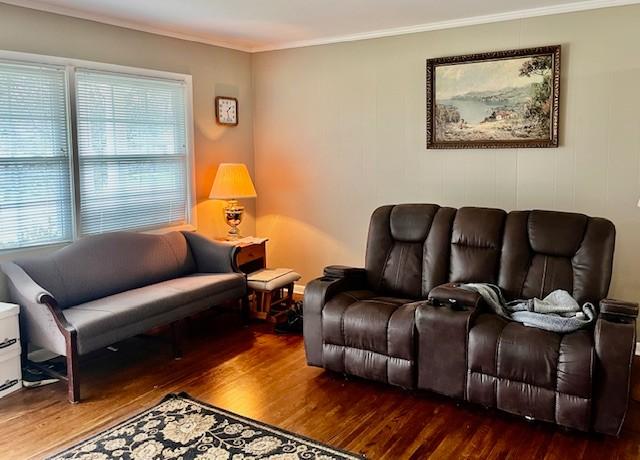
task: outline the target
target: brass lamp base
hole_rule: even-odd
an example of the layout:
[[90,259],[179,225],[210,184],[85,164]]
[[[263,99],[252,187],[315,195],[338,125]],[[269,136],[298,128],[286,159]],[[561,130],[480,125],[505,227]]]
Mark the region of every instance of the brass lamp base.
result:
[[242,238],[239,231],[238,226],[242,221],[242,218],[244,210],[244,206],[240,205],[237,200],[228,200],[226,205],[223,210],[226,222],[231,228],[228,232],[226,239],[232,241]]

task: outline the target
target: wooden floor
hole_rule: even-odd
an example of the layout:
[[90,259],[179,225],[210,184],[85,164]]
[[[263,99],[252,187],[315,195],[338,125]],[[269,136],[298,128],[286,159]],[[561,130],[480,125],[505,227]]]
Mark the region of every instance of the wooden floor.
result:
[[[518,418],[421,392],[410,392],[388,386],[356,379],[350,379],[306,366],[301,336],[276,336],[264,325],[241,326],[231,317],[209,317],[192,322],[184,342],[185,357],[181,360],[173,360],[168,345],[138,337],[119,344],[119,352],[102,351],[82,363],[82,404],[67,404],[64,385],[60,383],[37,389],[23,390],[0,400],[0,459],[41,458],[106,428],[158,402],[166,393],[184,391],[199,399],[239,414],[308,436],[337,447],[364,454],[370,459],[487,458],[540,459],[640,459],[640,403],[633,402],[621,439],[566,431],[543,423],[530,423]],[[635,380],[633,392],[640,395],[640,384]]]

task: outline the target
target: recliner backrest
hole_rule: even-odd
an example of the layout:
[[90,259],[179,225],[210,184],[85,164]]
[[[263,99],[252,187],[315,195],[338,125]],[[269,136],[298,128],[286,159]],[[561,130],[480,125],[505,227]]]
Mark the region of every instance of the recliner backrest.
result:
[[442,207],[432,204],[403,204],[384,206],[376,209],[371,218],[367,245],[365,265],[369,285],[373,290],[386,294],[413,299],[426,298],[432,288],[447,281],[449,266],[449,243],[451,236],[451,227],[456,209]]
[[605,219],[589,217],[583,214],[535,210],[533,211],[513,211],[507,216],[500,268],[499,284],[508,299],[543,297],[554,290],[561,289],[568,291],[580,303],[589,301],[595,304],[607,295],[611,278],[615,238],[615,228],[611,222]]
[[449,282],[464,283],[475,282],[495,284],[497,282],[506,212],[500,209],[471,207],[462,207],[456,212],[451,235],[451,245]]
[[567,290],[581,303],[587,301],[596,303],[607,295],[611,277],[616,228],[606,219],[589,217],[582,214],[550,211],[513,211],[507,214],[504,210],[491,208],[464,207],[457,210],[432,204],[404,204],[379,207],[372,215],[368,238],[365,264],[370,288],[382,294],[413,299],[426,298],[433,287],[449,282],[479,282],[499,284],[508,299],[542,297],[557,289]]

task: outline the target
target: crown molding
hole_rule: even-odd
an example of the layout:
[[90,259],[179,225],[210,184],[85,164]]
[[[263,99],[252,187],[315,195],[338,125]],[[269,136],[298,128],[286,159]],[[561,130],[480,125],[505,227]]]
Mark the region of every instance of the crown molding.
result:
[[0,0],[1,3],[68,16],[178,39],[253,53],[331,44],[413,34],[423,32],[455,28],[514,20],[592,10],[626,5],[640,4],[640,0],[587,0],[545,7],[525,9],[508,12],[421,24],[410,26],[377,30],[373,31],[314,39],[297,41],[284,42],[261,46],[243,46],[228,40],[220,39],[213,39],[170,31],[161,28],[101,15],[82,12],[72,9],[32,0]]
[[83,12],[74,9],[31,0],[0,0],[0,3],[66,16],[72,17],[129,29],[168,37],[193,42],[236,50],[247,52],[252,52],[252,48],[247,46],[241,46],[234,42],[221,39],[211,39],[198,36],[175,32],[160,28],[125,20],[102,15]]
[[428,23],[411,26],[378,30],[374,31],[338,36],[290,42],[251,48],[252,53],[339,43],[404,35],[432,31],[470,26],[536,17],[569,13],[627,5],[640,4],[640,0],[587,0],[558,5],[520,10],[508,12]]

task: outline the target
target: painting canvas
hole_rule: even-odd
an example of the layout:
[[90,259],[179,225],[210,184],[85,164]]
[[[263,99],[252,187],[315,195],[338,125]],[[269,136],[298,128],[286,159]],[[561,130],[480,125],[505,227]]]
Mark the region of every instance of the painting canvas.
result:
[[515,50],[427,60],[427,148],[492,148],[515,147],[558,147],[558,137],[560,46]]

